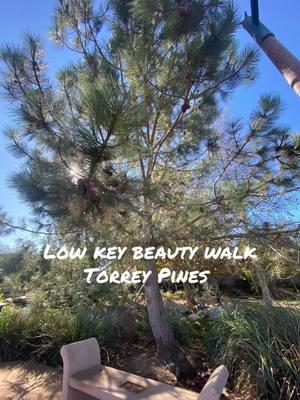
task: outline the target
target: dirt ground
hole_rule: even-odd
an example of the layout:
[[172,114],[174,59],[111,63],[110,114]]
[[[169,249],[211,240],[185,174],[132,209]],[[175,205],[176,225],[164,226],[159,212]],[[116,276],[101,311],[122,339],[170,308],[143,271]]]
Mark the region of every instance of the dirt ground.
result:
[[0,400],[62,400],[61,384],[62,378],[62,370],[52,368],[33,362],[8,362],[6,363],[0,363]]

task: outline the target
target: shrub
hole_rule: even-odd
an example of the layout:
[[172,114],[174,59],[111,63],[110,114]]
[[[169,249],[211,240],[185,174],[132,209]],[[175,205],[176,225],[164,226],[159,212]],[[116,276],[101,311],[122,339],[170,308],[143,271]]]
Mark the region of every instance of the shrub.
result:
[[49,308],[49,302],[48,304],[47,294],[41,289],[37,289],[28,293],[27,292],[27,297],[30,299],[29,306],[30,311],[32,315],[36,315],[42,312],[48,308]]
[[25,359],[29,358],[30,354],[30,346],[27,339],[29,332],[27,323],[26,318],[21,311],[11,306],[6,306],[8,307],[4,307],[0,315],[0,361],[10,361],[18,359]]
[[146,307],[137,307],[135,314],[136,315],[137,323],[137,328],[139,335],[145,339],[146,338],[151,339],[149,340],[154,340],[153,335],[149,321],[148,313],[147,312]]
[[89,313],[81,311],[79,314],[72,314],[69,312],[65,312],[62,310],[54,310],[50,309],[41,314],[37,323],[39,327],[39,333],[36,338],[35,343],[35,349],[32,354],[38,361],[46,361],[47,364],[52,365],[58,365],[61,361],[60,354],[60,350],[62,346],[69,343],[86,339],[92,337],[96,337],[102,344],[101,331],[101,324],[98,318],[91,319]]
[[55,366],[61,363],[60,350],[62,345],[96,336],[102,346],[109,343],[110,338],[109,333],[111,330],[109,327],[110,320],[103,318],[92,318],[88,312],[84,311],[72,314],[70,311],[48,309],[32,316],[24,313],[24,310],[18,310],[13,307],[5,307],[0,316],[0,361],[26,360],[33,359]]
[[199,330],[200,324],[187,318],[187,317],[175,311],[168,314],[168,318],[170,322],[173,327],[176,338],[181,344],[191,347],[199,340]]
[[1,285],[1,288],[3,292],[11,297],[16,297],[24,294],[23,284],[22,282],[21,275],[20,273],[17,273],[13,274],[8,275],[10,276],[5,276]]
[[246,384],[255,388],[257,398],[285,400],[298,399],[300,383],[300,310],[295,308],[277,307],[270,309],[261,306],[254,306],[241,309],[230,314],[224,315],[218,320],[209,321],[204,334],[204,342],[208,353],[220,363],[224,363],[229,369],[231,378],[237,389]]

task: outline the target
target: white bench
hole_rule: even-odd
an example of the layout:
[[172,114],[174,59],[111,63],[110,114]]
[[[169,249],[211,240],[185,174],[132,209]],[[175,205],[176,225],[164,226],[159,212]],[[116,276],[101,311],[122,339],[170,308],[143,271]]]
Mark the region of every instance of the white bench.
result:
[[65,345],[61,349],[61,354],[63,361],[63,400],[93,400],[97,399],[104,400],[142,400],[146,399],[151,400],[219,400],[228,378],[228,369],[224,366],[220,366],[215,370],[202,390],[200,394],[187,390],[158,382],[119,370],[101,365],[101,359],[99,346],[96,338],[93,338]]

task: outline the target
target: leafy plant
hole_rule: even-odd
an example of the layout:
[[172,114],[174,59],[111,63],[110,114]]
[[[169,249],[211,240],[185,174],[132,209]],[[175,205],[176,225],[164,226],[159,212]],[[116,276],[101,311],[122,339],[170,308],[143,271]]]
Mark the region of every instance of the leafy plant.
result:
[[0,315],[0,361],[10,361],[20,359],[25,359],[29,357],[30,349],[29,344],[27,340],[28,332],[28,326],[25,318],[21,311],[9,306],[3,309]]
[[198,324],[184,316],[178,312],[171,312],[168,316],[170,322],[174,329],[175,335],[177,339],[181,344],[186,345],[190,347],[199,339],[199,328]]
[[63,345],[93,337],[100,339],[100,333],[99,320],[95,319],[93,321],[88,313],[81,313],[76,316],[62,310],[54,310],[50,309],[43,313],[39,319],[38,323],[39,327],[39,332],[36,338],[35,349],[33,352],[33,357],[41,361],[45,361],[51,365],[58,365],[61,361],[60,354],[60,350]]
[[26,360],[33,359],[55,366],[61,363],[60,350],[63,345],[92,337],[96,337],[102,345],[107,345],[110,340],[110,320],[103,318],[93,318],[90,313],[81,311],[80,313],[72,314],[68,311],[53,309],[47,309],[35,315],[26,314],[20,310],[13,307],[6,307],[0,315],[0,361]]
[[219,363],[223,363],[229,368],[231,378],[236,387],[240,388],[246,384],[254,387],[257,393],[257,398],[285,400],[295,400],[299,398],[300,373],[300,312],[299,308],[275,307],[268,309],[262,306],[246,307],[227,315],[223,315],[220,319],[209,321],[204,334],[204,341],[208,352]]

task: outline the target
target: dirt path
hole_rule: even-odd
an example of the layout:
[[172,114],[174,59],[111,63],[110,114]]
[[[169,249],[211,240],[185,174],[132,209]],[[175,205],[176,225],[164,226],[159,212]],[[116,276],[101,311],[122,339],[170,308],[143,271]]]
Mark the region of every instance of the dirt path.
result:
[[59,369],[55,369],[33,362],[8,362],[6,363],[0,363],[0,400],[62,400],[61,385],[62,373]]

